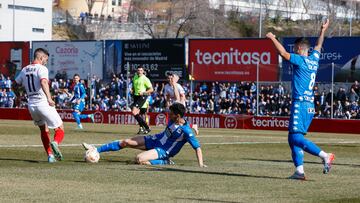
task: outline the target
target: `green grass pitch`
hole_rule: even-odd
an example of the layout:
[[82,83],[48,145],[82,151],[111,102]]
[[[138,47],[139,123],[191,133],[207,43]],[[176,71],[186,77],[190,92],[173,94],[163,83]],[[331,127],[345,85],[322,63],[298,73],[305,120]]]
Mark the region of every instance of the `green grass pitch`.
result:
[[[75,130],[75,123],[65,123],[65,138],[61,147],[65,160],[54,164],[47,163],[47,158],[42,147],[38,128],[30,121],[20,121],[0,120],[0,202],[187,202],[223,202],[227,203],[238,202],[360,202],[360,135],[342,134],[309,133],[308,137],[320,146],[326,151],[335,153],[336,159],[332,171],[326,175],[322,174],[322,164],[319,158],[305,154],[305,170],[309,181],[298,181],[285,179],[293,173],[294,168],[291,159],[290,149],[287,144],[287,133],[278,131],[233,130],[221,129],[200,129],[199,139],[202,145],[205,162],[209,168],[197,168],[196,156],[192,148],[187,144],[177,156],[172,159],[176,164],[172,166],[140,166],[133,163],[134,157],[140,151],[132,149],[125,149],[119,152],[101,154],[100,162],[96,164],[85,163],[83,159],[84,151],[80,145],[83,142],[98,144],[134,136],[137,131],[137,126],[97,124],[84,124],[84,130]],[[152,133],[160,132],[162,128],[154,127]]]

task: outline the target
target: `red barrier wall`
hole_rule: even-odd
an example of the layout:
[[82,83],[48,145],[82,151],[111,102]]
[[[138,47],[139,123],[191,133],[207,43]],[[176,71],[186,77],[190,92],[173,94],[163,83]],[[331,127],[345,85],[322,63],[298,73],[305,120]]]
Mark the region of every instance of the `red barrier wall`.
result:
[[[288,118],[276,117],[259,117],[243,115],[227,115],[205,114],[186,114],[187,118],[192,124],[196,124],[201,128],[217,128],[240,129],[274,130],[278,130],[287,131],[288,125],[289,125]],[[349,120],[327,119],[314,119],[310,127],[309,132],[345,133],[360,134],[360,120]],[[95,123],[120,124],[136,124],[136,121],[130,112],[117,112],[113,111],[103,112],[98,111],[94,112],[88,111],[87,113],[95,113]],[[18,109],[0,108],[0,119],[27,120],[32,120],[27,109]],[[150,125],[162,126],[166,125],[166,114],[162,113],[150,113]],[[58,110],[60,117],[65,121],[74,122],[71,110]]]

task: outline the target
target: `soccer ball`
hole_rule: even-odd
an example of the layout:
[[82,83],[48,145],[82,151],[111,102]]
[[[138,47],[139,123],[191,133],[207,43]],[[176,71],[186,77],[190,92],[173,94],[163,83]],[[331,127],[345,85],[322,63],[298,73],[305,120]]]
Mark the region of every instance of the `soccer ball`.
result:
[[92,148],[88,150],[85,153],[85,154],[84,158],[86,162],[91,163],[96,163],[98,162],[100,158],[100,154],[98,152],[96,148]]

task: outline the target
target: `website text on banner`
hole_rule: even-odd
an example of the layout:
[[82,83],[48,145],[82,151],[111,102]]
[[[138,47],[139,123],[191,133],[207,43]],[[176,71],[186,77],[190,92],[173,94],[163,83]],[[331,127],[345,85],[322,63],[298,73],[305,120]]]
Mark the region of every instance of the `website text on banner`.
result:
[[274,47],[269,40],[265,39],[189,39],[189,74],[193,73],[194,80],[203,81],[226,81],[230,82],[245,81],[256,81],[257,74],[257,65],[259,62],[259,81],[278,81],[279,70],[278,63],[278,55]]
[[[207,114],[186,114],[187,118],[191,123],[196,124],[201,128],[216,128],[239,129],[276,130],[287,131],[288,125],[289,125],[288,118],[284,117],[260,117],[241,115],[229,115]],[[310,132],[344,133],[360,134],[360,130],[359,126],[360,120],[321,119],[314,119],[310,127]],[[103,112],[98,111],[90,113],[94,113],[95,119],[95,123],[120,124],[123,125],[136,124],[136,121],[130,112],[119,112],[111,111]],[[0,108],[0,119],[25,120],[31,120],[31,117],[27,109],[18,109]],[[162,126],[166,125],[166,114],[162,113],[150,113],[150,125]],[[64,121],[73,122],[72,110],[58,110],[60,116]]]

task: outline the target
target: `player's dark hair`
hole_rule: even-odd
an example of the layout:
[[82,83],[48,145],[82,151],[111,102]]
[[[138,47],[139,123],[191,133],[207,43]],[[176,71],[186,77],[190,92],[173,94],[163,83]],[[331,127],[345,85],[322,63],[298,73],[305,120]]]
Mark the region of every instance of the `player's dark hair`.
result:
[[80,75],[76,73],[76,75],[75,73],[73,77],[77,77],[76,76],[80,78]]
[[37,48],[34,52],[34,57],[33,55],[34,59],[38,58],[40,54],[47,54],[45,55],[49,56],[49,52],[45,49],[41,48]]
[[297,38],[294,43],[294,44],[298,45],[302,45],[300,46],[304,45],[308,47],[306,48],[310,48],[310,44],[309,40],[303,37],[299,37],[301,38]]
[[185,106],[183,104],[179,103],[175,102],[177,103],[172,104],[169,109],[176,115],[181,115],[179,116],[183,117],[186,111]]

